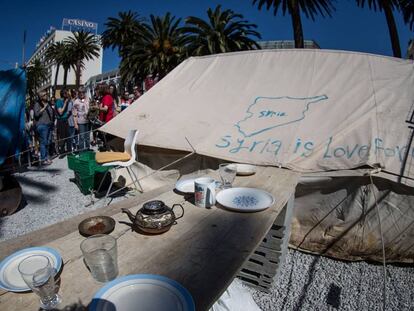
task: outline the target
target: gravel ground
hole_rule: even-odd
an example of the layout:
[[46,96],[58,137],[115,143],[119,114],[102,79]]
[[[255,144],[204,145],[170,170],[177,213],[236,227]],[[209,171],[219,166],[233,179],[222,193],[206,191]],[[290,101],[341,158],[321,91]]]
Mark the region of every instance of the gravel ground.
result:
[[[6,217],[0,218],[0,241],[16,237],[40,228],[44,227],[85,212],[96,209],[103,206],[103,201],[98,202],[94,205],[87,206],[91,201],[91,196],[82,194],[76,184],[68,180],[74,177],[73,171],[68,169],[66,156],[64,159],[54,159],[51,165],[38,168],[33,167],[22,173],[15,174],[23,190],[23,204],[16,213]],[[113,201],[122,200],[122,197],[113,198]]]
[[[286,257],[286,261],[279,279],[275,281],[270,294],[266,294],[247,287],[256,302],[262,310],[375,310],[382,310],[383,271],[381,265],[369,264],[365,262],[354,262],[350,263],[312,255],[290,250]],[[103,202],[99,202],[94,205],[86,206],[91,200],[90,196],[84,196],[73,182],[68,181],[73,177],[73,172],[67,168],[67,158],[61,160],[55,159],[52,165],[41,168],[34,168],[16,175],[22,186],[26,203],[23,207],[11,216],[0,218],[0,241],[13,238],[88,211],[101,207]],[[404,267],[392,265],[387,265],[387,274],[388,278],[386,310],[414,310],[414,267]],[[121,200],[124,198],[120,197],[113,200]]]
[[[339,261],[328,258],[306,254],[290,249],[286,257],[286,262],[282,269],[280,277],[274,283],[270,294],[266,294],[247,287],[256,302],[262,310],[364,310],[382,310],[383,284],[383,265],[376,265],[363,262],[349,262]],[[388,264],[387,269],[387,289],[386,310],[414,310],[414,267],[399,266]]]

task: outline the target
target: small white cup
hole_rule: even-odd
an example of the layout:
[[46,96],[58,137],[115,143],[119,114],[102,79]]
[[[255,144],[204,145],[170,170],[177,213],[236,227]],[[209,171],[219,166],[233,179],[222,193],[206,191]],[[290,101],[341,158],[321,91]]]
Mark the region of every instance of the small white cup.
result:
[[195,192],[195,204],[196,206],[204,208],[213,206],[215,203],[215,192],[216,184],[214,179],[209,177],[203,177],[195,179],[194,184]]

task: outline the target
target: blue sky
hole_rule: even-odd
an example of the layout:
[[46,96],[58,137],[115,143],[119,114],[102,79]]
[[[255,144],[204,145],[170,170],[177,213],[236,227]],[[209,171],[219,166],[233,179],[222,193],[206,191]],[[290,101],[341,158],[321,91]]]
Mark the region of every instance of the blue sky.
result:
[[[103,32],[106,18],[117,15],[119,11],[133,10],[145,18],[151,14],[162,15],[169,12],[178,17],[197,16],[206,19],[206,12],[209,7],[213,8],[218,4],[242,14],[250,22],[257,24],[263,40],[286,40],[293,39],[290,16],[284,17],[280,14],[275,17],[272,12],[264,10],[260,11],[252,5],[250,0],[224,0],[220,1],[212,0],[153,0],[149,1],[137,0],[92,0],[46,1],[42,0],[32,1],[13,0],[9,1],[1,0],[0,7],[2,14],[0,21],[0,69],[7,69],[12,67],[15,62],[21,62],[22,56],[22,43],[23,31],[27,29],[26,57],[31,56],[39,39],[52,25],[60,30],[63,17],[84,19],[98,23],[98,32]],[[391,56],[392,52],[384,14],[380,12],[373,12],[366,8],[362,9],[357,7],[354,0],[336,0],[336,11],[331,18],[317,18],[314,23],[302,16],[305,39],[314,39],[323,49],[333,49],[358,51]],[[400,37],[400,42],[403,55],[405,55],[409,39],[414,38],[414,34],[403,22],[399,13],[394,12]],[[117,67],[119,62],[116,52],[105,50],[103,64],[103,72]]]

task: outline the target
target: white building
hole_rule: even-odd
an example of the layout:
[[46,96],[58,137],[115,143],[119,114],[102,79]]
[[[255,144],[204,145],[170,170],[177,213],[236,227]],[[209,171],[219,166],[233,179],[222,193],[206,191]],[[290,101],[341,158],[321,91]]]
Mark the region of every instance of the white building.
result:
[[[272,41],[257,41],[257,42],[260,46],[263,49],[294,49],[295,47],[295,41],[291,40],[274,40]],[[307,49],[320,49],[320,46],[313,40],[304,40],[304,48]]]
[[[35,51],[28,61],[29,64],[36,59],[40,59],[47,69],[48,71],[48,77],[39,90],[50,90],[55,81],[55,75],[57,67],[54,63],[46,60],[45,55],[46,51],[53,43],[62,41],[69,37],[73,37],[73,32],[64,30],[57,30],[51,28],[44,37],[42,37],[36,47]],[[94,60],[85,61],[85,67],[82,71],[81,80],[81,84],[83,84],[91,77],[102,73],[102,60],[103,50],[101,46],[99,54],[99,57],[92,59]],[[75,83],[75,73],[73,69],[70,69],[67,76],[67,87],[70,88],[74,87]],[[62,88],[63,83],[64,69],[60,65],[56,89]]]
[[84,83],[86,88],[91,92],[93,92],[93,91],[97,85],[102,84],[115,84],[117,88],[119,88],[121,77],[119,71],[119,69],[115,69],[110,71],[93,76],[92,76]]

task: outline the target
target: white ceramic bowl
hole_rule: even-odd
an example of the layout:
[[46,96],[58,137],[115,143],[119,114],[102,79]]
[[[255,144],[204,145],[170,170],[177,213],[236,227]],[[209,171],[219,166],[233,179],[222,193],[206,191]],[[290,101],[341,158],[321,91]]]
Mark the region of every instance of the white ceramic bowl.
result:
[[240,163],[236,164],[236,169],[238,177],[239,176],[247,176],[254,175],[256,172],[256,166],[248,164],[238,164]]
[[194,193],[194,178],[190,178],[192,179],[186,179],[177,181],[175,187],[175,189],[182,193]]

